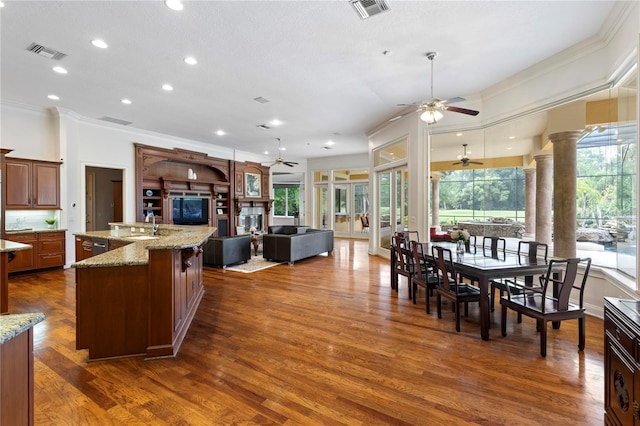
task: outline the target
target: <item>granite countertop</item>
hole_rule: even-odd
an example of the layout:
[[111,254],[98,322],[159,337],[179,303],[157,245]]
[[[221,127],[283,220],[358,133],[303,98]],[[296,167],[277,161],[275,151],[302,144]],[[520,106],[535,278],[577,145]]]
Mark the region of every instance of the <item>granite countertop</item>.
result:
[[39,229],[31,228],[24,228],[26,229],[14,230],[10,230],[6,229],[5,232],[6,235],[13,235],[33,233],[43,233],[60,232],[67,231],[67,229],[63,228],[47,229],[49,228],[37,228]]
[[[130,242],[126,246],[103,253],[73,264],[71,266],[77,268],[104,267],[109,266],[131,266],[148,264],[148,250],[181,249],[201,246],[218,229],[214,227],[199,226],[189,227],[171,227],[167,225],[162,225],[157,236],[151,236],[149,232],[131,234],[129,229],[119,229],[117,235],[115,230],[107,231],[92,231],[73,234],[77,236],[93,238],[103,238],[108,240]],[[136,224],[138,229],[144,224]]]
[[0,253],[3,252],[11,252],[30,249],[32,248],[32,246],[28,244],[26,244],[5,240],[0,239]]
[[0,344],[3,344],[33,326],[44,320],[45,316],[44,313],[28,313],[24,314],[18,314],[4,315],[0,316]]

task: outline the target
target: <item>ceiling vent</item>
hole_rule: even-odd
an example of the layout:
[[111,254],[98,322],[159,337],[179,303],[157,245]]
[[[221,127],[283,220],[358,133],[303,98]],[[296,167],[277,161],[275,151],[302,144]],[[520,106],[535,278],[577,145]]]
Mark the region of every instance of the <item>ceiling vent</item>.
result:
[[261,124],[256,126],[259,128],[267,130],[272,128],[264,124]]
[[360,17],[363,20],[380,13],[385,12],[391,10],[385,0],[350,0],[351,5],[352,5]]
[[45,57],[49,59],[60,60],[67,56],[66,54],[44,46],[36,43],[33,43],[25,49],[40,56]]
[[255,100],[257,102],[262,103],[266,103],[271,102],[267,99],[262,97],[257,97],[252,100]]
[[98,119],[100,120],[125,126],[132,124],[132,122],[124,120],[106,116],[104,116]]

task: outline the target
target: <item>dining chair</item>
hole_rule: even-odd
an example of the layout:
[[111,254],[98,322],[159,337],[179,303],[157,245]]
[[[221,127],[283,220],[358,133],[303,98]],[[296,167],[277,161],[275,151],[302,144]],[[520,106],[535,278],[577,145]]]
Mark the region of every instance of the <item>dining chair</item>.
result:
[[[507,286],[510,286],[511,295],[517,295],[535,286],[540,288],[539,284],[534,283],[532,276],[526,277],[518,277],[490,280],[491,290],[490,295],[491,313],[495,310],[495,293],[498,289],[501,298],[507,290]],[[544,243],[532,241],[519,241],[517,253],[519,259],[526,258],[528,262],[531,259],[544,259],[545,264],[547,262],[548,250],[548,245]],[[519,314],[518,322],[521,322],[521,317]]]
[[395,290],[398,291],[399,285],[399,276],[403,276],[407,278],[408,286],[408,297],[412,299],[412,293],[411,289],[412,285],[411,281],[415,271],[413,264],[413,258],[410,247],[410,241],[404,233],[397,233],[392,236],[392,243],[394,246],[394,250],[396,258],[396,263],[394,271],[392,271],[392,288],[395,282]]
[[[547,338],[547,323],[570,319],[578,319],[578,347],[580,352],[585,348],[585,310],[583,302],[585,288],[591,264],[591,258],[571,258],[567,259],[551,259],[546,273],[540,277],[540,289],[529,289],[525,292],[517,295],[512,295],[510,291],[511,287],[507,286],[507,295],[499,299],[502,307],[501,316],[501,328],[502,336],[506,336],[507,316],[507,310],[511,309],[517,312],[535,319],[540,336],[540,353],[542,357],[546,357]],[[579,265],[584,265],[583,277],[578,285],[575,284]],[[579,291],[578,303],[570,303],[570,297],[573,290]],[[550,291],[558,296],[547,295]],[[556,289],[549,290],[550,285]]]
[[480,302],[481,298],[480,291],[477,287],[469,284],[458,282],[458,274],[455,269],[453,263],[451,250],[438,246],[433,245],[432,248],[432,257],[436,263],[439,280],[436,288],[437,300],[437,308],[438,318],[442,318],[442,297],[450,300],[455,308],[456,322],[456,331],[460,332],[460,304],[464,302],[465,310],[465,316],[468,316],[468,302]]
[[504,238],[491,236],[484,236],[482,244],[483,255],[495,258],[504,257],[506,252],[506,241]]
[[361,232],[369,232],[369,220],[367,215],[365,214],[364,214],[360,216],[360,217],[362,228]]
[[426,314],[430,314],[430,297],[437,287],[439,280],[435,265],[432,259],[427,256],[425,256],[423,244],[416,241],[411,241],[412,252],[416,271],[412,278],[412,287],[413,303],[416,304],[417,287],[419,286],[425,289]]

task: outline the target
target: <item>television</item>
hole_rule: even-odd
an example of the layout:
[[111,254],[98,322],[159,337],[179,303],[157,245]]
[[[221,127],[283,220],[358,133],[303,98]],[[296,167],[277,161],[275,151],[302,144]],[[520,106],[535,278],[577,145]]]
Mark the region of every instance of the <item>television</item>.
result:
[[172,199],[173,224],[182,225],[204,225],[208,224],[209,214],[209,198],[183,197],[176,197]]

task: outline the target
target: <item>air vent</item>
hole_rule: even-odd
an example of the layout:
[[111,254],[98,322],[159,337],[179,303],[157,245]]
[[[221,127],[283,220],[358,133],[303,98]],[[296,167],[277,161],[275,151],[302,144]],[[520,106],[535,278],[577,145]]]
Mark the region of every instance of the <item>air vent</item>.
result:
[[55,60],[60,60],[67,56],[66,54],[44,46],[36,43],[32,43],[26,50],[47,58]]
[[267,99],[262,97],[257,97],[252,100],[255,100],[257,102],[262,103],[266,103],[271,102]]
[[99,118],[99,120],[105,121],[113,123],[118,124],[125,126],[132,124],[132,122],[124,120],[106,116],[102,116],[104,117]]
[[323,146],[322,149],[329,150],[333,148],[329,146]]
[[264,124],[261,124],[256,126],[259,128],[265,129],[267,130],[272,128]]
[[360,17],[362,19],[366,19],[379,13],[391,10],[385,0],[351,0],[350,2]]

